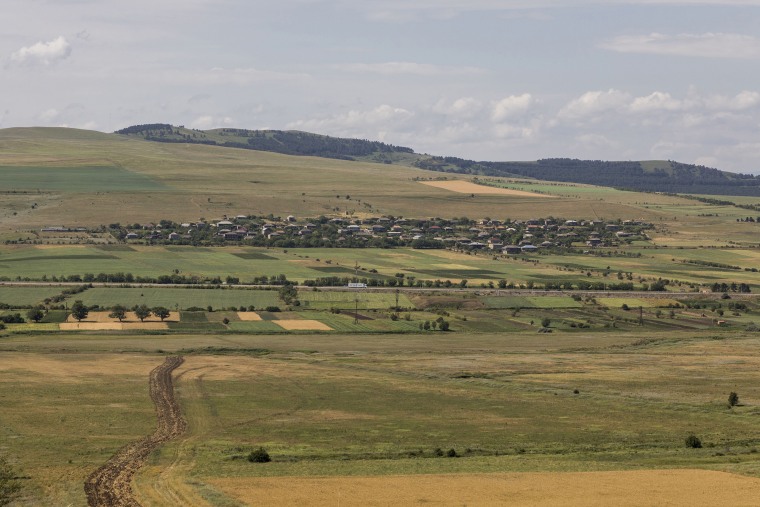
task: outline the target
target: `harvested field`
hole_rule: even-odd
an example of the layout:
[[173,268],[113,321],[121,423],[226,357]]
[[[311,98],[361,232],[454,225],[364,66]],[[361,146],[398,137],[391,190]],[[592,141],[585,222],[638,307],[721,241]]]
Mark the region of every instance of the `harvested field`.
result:
[[268,505],[335,505],[344,503],[348,505],[458,505],[565,506],[633,507],[662,505],[690,507],[695,505],[726,506],[738,507],[756,505],[760,490],[760,480],[728,473],[703,470],[649,470],[616,472],[468,474],[338,478],[303,478],[299,477],[232,479],[218,479],[211,482],[226,494],[248,505],[253,505],[250,499],[266,497]]
[[110,312],[90,312],[87,318],[79,322],[74,317],[69,315],[66,322],[58,325],[61,330],[71,331],[84,330],[90,331],[111,330],[157,330],[168,329],[168,322],[179,322],[179,314],[176,312],[172,313],[168,318],[162,321],[158,317],[152,316],[146,318],[142,323],[133,312],[127,312],[126,317],[122,322],[108,316]]
[[282,320],[275,320],[274,323],[286,330],[317,330],[332,331],[333,329],[327,325],[317,320],[299,319],[286,319]]
[[548,198],[555,198],[556,196],[544,194],[540,194],[519,190],[504,188],[492,187],[461,180],[451,180],[449,181],[422,181],[423,184],[434,187],[458,193],[473,194],[510,195],[508,196]]
[[237,314],[238,318],[242,321],[261,321],[263,320],[259,314],[255,312],[237,312]]

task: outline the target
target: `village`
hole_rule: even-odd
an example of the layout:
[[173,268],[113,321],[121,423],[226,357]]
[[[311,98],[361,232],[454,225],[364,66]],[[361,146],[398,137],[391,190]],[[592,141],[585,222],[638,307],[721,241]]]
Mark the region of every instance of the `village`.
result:
[[292,215],[283,218],[271,216],[261,217],[243,214],[214,220],[198,220],[178,223],[170,220],[161,220],[155,223],[125,225],[112,223],[106,228],[115,241],[139,244],[173,244],[198,246],[219,245],[242,245],[290,248],[303,247],[331,247],[354,248],[377,247],[447,248],[462,250],[486,250],[507,254],[531,253],[543,249],[615,247],[649,239],[646,233],[654,225],[638,220],[594,221],[570,219],[542,218],[527,220],[499,220],[488,218],[479,220],[430,218],[422,219],[387,217],[353,218],[330,218],[323,216],[301,220]]

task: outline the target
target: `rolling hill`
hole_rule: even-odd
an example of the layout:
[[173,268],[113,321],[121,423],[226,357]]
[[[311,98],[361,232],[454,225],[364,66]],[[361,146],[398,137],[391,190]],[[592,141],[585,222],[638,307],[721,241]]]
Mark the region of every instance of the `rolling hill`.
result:
[[531,178],[541,180],[591,184],[638,191],[717,195],[760,196],[760,177],[723,171],[708,167],[671,161],[610,161],[561,158],[542,159],[530,162],[505,162],[477,161],[445,156],[432,156],[415,153],[412,148],[397,146],[375,141],[339,138],[297,131],[257,130],[226,128],[204,131],[158,123],[133,126],[115,132],[156,142],[201,144],[273,152],[291,155],[408,165],[427,170],[470,175]]

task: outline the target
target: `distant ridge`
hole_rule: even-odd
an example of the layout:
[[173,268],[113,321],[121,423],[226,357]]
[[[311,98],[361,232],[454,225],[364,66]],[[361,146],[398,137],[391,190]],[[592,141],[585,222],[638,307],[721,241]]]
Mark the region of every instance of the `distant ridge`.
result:
[[130,126],[115,133],[157,142],[202,144],[273,152],[290,155],[365,161],[412,166],[427,170],[460,174],[530,178],[541,180],[591,184],[638,191],[692,194],[760,196],[760,176],[732,173],[708,167],[671,161],[611,161],[558,158],[543,159],[533,162],[497,162],[468,160],[455,157],[433,156],[415,153],[412,148],[397,146],[376,141],[334,137],[298,131],[256,130],[225,128],[204,131],[160,123]]

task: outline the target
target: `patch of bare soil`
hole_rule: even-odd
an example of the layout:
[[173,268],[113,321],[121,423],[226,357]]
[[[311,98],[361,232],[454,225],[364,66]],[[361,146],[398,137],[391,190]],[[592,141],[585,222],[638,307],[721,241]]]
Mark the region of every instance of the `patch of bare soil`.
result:
[[182,417],[180,408],[174,396],[172,372],[184,362],[181,356],[166,357],[164,363],[153,369],[149,376],[149,393],[156,407],[157,427],[153,434],[129,444],[121,449],[102,466],[92,473],[85,481],[84,487],[89,507],[138,507],[141,505],[134,498],[131,485],[132,479],[154,449],[163,443],[178,437],[186,430],[186,422]]

